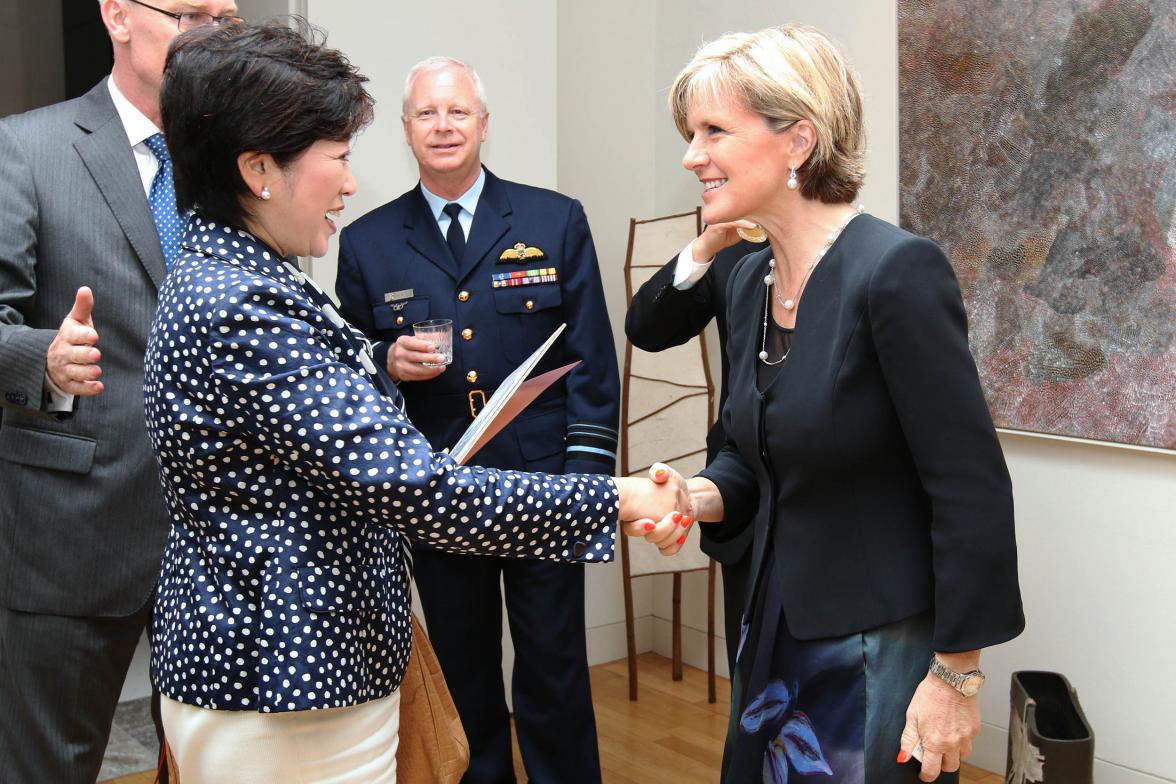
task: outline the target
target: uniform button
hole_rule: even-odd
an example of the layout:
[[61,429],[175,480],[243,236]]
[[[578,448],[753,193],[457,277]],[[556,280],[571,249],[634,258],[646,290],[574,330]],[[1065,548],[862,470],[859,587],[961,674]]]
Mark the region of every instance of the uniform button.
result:
[[534,306],[534,304],[532,300],[527,300],[525,303],[525,308],[528,310],[533,310]]
[[469,383],[476,383],[478,379],[478,374],[476,370],[472,370],[467,373],[466,378]]
[[404,324],[405,320],[404,316],[398,316],[395,322],[397,326],[401,326]]
[[467,290],[462,290],[457,294],[459,302],[467,302],[470,298],[470,294]]
[[464,340],[468,341],[472,339],[474,333],[472,329],[466,328],[461,331],[461,336]]

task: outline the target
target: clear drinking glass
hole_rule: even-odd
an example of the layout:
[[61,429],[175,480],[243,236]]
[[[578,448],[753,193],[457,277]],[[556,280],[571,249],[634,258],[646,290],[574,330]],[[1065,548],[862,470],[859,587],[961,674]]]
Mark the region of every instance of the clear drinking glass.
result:
[[427,341],[435,347],[435,353],[444,355],[444,363],[421,363],[427,367],[438,367],[445,366],[451,363],[453,358],[452,341],[452,321],[448,319],[433,319],[415,323],[412,326],[416,337]]

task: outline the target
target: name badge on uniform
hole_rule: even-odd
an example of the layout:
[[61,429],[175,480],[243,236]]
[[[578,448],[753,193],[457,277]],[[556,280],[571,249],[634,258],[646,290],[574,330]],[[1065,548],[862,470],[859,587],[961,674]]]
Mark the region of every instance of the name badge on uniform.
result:
[[530,285],[541,283],[558,282],[559,278],[556,268],[550,267],[527,270],[519,270],[508,272],[500,272],[492,273],[492,288],[501,288]]
[[547,254],[539,248],[534,246],[529,246],[523,242],[518,242],[511,247],[501,252],[499,259],[500,262],[510,262],[523,263],[535,261],[540,261],[548,259]]
[[414,295],[414,289],[409,288],[402,290],[390,292],[384,294],[384,303],[389,304],[399,302],[404,300],[411,299]]

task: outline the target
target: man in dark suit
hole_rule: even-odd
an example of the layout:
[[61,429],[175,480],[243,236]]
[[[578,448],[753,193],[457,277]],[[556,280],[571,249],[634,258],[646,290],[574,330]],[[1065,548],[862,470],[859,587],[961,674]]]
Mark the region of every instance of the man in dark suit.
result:
[[236,12],[232,0],[159,0],[159,10],[124,0],[101,0],[101,13],[115,50],[112,75],[79,99],[0,120],[0,707],[0,768],[5,782],[93,782],[98,775],[118,698],[137,643],[148,624],[167,523],[144,423],[143,354],[166,257],[177,250],[179,226],[166,151],[159,133],[158,94],[167,47],[180,27],[207,23]]
[[[583,209],[577,201],[553,192],[501,180],[481,166],[480,150],[489,123],[483,90],[474,70],[450,58],[429,58],[409,71],[403,116],[405,134],[419,165],[420,185],[353,223],[342,233],[337,289],[344,315],[375,341],[375,355],[403,391],[409,416],[436,449],[452,447],[497,386],[563,322],[568,326],[535,372],[582,361],[476,455],[472,462],[493,467],[559,473],[612,473],[615,461],[619,387],[616,359],[594,248]],[[505,584],[507,612],[516,651],[513,701],[519,745],[532,782],[595,782],[601,779],[586,656],[583,573],[580,566],[440,553],[419,545],[415,550],[415,573],[429,632],[470,741],[471,763],[466,782],[514,782],[509,723],[501,669],[501,581]],[[413,323],[437,317],[453,321],[452,365],[428,366],[444,360],[430,344],[413,336]]]
[[[735,232],[730,226],[711,226],[657,272],[636,291],[626,314],[625,333],[632,344],[645,351],[656,352],[685,343],[703,331],[712,318],[716,320],[720,344],[721,367],[719,413],[707,437],[707,464],[711,462],[725,443],[721,412],[728,395],[728,380],[726,287],[732,272],[742,257],[767,247],[744,240],[716,252],[710,246],[732,241],[721,235]],[[748,526],[734,532],[720,533],[721,524],[699,523],[700,546],[704,553],[720,563],[722,571],[725,642],[729,667],[733,673],[740,635],[741,618],[746,597],[752,527]]]

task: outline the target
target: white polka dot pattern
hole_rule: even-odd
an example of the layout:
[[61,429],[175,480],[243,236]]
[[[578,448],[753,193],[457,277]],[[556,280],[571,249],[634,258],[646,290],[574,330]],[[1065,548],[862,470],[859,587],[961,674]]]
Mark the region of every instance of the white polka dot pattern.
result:
[[146,419],[172,521],[157,596],[152,673],[160,692],[180,702],[217,709],[285,711],[353,705],[391,694],[401,681],[410,646],[408,571],[404,537],[450,552],[588,562],[612,560],[618,505],[615,485],[608,477],[589,475],[551,476],[460,466],[432,448],[398,408],[378,393],[341,328],[312,301],[284,262],[250,234],[192,218],[186,240],[161,292],[146,355]]

